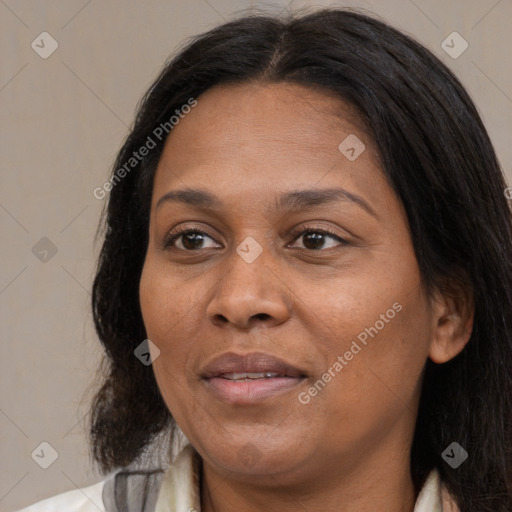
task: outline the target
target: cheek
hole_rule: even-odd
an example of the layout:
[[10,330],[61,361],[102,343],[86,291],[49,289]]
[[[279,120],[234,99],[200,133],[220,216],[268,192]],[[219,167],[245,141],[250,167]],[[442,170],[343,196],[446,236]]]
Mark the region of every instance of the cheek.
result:
[[[393,424],[403,413],[413,418],[415,414],[415,401],[419,396],[421,374],[427,358],[431,332],[426,304],[421,292],[407,293],[396,290],[385,297],[366,297],[364,309],[361,305],[348,306],[343,301],[337,314],[337,323],[333,321],[329,327],[332,332],[343,333],[343,337],[329,347],[328,361],[331,373],[335,375],[314,400],[319,399],[319,408],[330,408],[330,425],[345,424],[350,431],[343,434],[356,440],[363,430],[369,435],[380,436],[379,431]],[[333,435],[338,436],[337,431],[333,428]]]
[[184,305],[187,301],[175,289],[170,279],[150,259],[145,262],[139,285],[139,300],[147,337],[157,346],[160,352],[158,357],[153,361],[152,365],[155,376],[161,389],[174,388],[174,383],[179,377],[174,368],[179,366],[180,359],[183,352],[182,345],[179,341],[180,320],[185,316]]
[[179,320],[186,316],[186,304],[191,304],[184,295],[184,290],[177,287],[176,280],[155,259],[148,255],[142,271],[139,287],[139,297],[142,314],[148,337],[153,337],[155,342],[162,343],[173,335],[173,326],[179,326]]
[[309,293],[309,306],[316,311],[318,338],[323,341],[314,348],[324,362],[315,382],[328,380],[326,384],[319,383],[312,391],[310,405],[328,414],[330,425],[349,425],[355,440],[363,427],[369,431],[396,420],[397,416],[403,413],[405,407],[411,407],[411,415],[414,408],[410,400],[417,396],[422,371],[427,358],[432,333],[428,305],[420,284],[419,275],[414,265],[394,266],[390,263],[379,267],[388,269],[386,274],[376,275],[374,271],[367,274],[368,278],[363,278],[364,272],[345,277],[342,282],[323,283],[321,293]]
[[149,255],[145,263],[142,273],[139,286],[139,297],[142,314],[147,336],[158,348],[160,353],[153,363],[153,370],[158,383],[168,403],[167,397],[176,396],[176,391],[187,385],[187,369],[190,365],[191,344],[200,336],[197,332],[200,321],[201,290],[190,286],[184,286],[182,282],[176,279],[164,264],[157,261]]
[[[177,408],[175,397],[179,395],[181,375],[175,370],[180,367],[180,357],[183,352],[180,348],[180,344],[176,337],[176,329],[179,324],[178,320],[183,314],[179,307],[184,301],[175,299],[178,297],[183,298],[173,288],[172,283],[149,256],[144,265],[139,285],[139,300],[147,337],[158,347],[159,355],[152,361],[152,367],[157,383],[167,407],[174,416]],[[173,338],[173,343],[168,342]]]

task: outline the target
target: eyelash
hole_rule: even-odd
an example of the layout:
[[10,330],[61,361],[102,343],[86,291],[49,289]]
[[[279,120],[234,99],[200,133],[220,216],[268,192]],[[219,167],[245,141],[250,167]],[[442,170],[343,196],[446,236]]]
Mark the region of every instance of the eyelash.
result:
[[[189,252],[197,252],[202,249],[193,250],[179,249],[173,248],[173,243],[181,236],[193,233],[201,234],[213,239],[207,232],[197,228],[183,228],[185,229],[180,229],[176,232],[170,235],[165,239],[163,248],[166,250],[171,248],[182,251]],[[322,228],[308,227],[300,231],[296,230],[292,234],[294,242],[301,237],[310,233],[317,233],[330,236],[340,242],[340,246],[348,245],[349,242],[327,228]],[[300,248],[306,250],[316,252],[324,251],[333,248],[313,250],[315,249]]]

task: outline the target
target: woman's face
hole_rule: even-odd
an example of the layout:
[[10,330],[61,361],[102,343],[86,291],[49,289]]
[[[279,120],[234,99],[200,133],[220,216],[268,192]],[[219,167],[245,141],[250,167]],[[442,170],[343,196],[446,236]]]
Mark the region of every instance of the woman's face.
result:
[[371,139],[354,122],[353,112],[335,98],[293,84],[244,85],[214,87],[199,97],[197,105],[179,121],[168,138],[155,175],[150,218],[150,239],[140,284],[140,300],[147,336],[161,351],[152,364],[161,393],[173,417],[209,467],[239,477],[278,474],[280,483],[352,469],[378,467],[384,460],[405,463],[414,429],[423,368],[429,353],[435,322],[420,283],[419,271],[402,206],[382,174]]

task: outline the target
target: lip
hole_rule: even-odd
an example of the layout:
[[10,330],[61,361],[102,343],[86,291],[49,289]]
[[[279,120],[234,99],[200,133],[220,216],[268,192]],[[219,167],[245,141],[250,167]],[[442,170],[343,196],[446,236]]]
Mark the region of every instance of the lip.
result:
[[[244,354],[229,352],[220,355],[207,364],[201,372],[201,376],[207,387],[217,398],[232,404],[247,405],[291,390],[300,384],[307,376],[305,371],[277,357],[267,353],[255,352]],[[259,378],[252,380],[230,380],[223,376],[234,373],[269,373],[279,374],[278,376],[267,378]]]
[[289,377],[301,377],[306,376],[306,372],[275,356],[265,353],[259,352],[255,352],[244,354],[239,354],[232,352],[228,352],[216,357],[200,372],[202,377],[207,379],[231,373],[259,373],[266,372],[277,373]]

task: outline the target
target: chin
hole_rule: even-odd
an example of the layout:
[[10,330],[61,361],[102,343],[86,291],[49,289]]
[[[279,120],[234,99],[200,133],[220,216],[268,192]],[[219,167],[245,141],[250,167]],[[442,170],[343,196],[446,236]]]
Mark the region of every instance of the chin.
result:
[[227,436],[222,440],[214,441],[203,441],[198,444],[193,443],[201,454],[211,464],[223,470],[241,476],[246,475],[267,477],[274,474],[292,472],[296,468],[301,466],[307,456],[304,445],[299,442],[290,445],[290,439],[298,440],[298,436],[285,435],[281,440],[279,436],[275,436],[270,444],[268,437],[268,430],[260,436],[256,435],[235,435],[234,439]]

